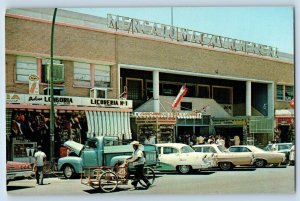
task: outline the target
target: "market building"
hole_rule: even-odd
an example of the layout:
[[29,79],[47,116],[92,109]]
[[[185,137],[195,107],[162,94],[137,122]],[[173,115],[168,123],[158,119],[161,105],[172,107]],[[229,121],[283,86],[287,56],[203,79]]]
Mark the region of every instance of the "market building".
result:
[[[204,33],[198,31],[136,19],[109,14],[106,18],[92,16],[59,9],[57,13],[54,46],[54,86],[56,122],[57,155],[60,144],[70,138],[80,142],[93,135],[116,135],[122,140],[140,139],[145,140],[140,133],[151,130],[148,136],[157,139],[163,135],[162,141],[175,141],[179,136],[190,135],[206,137],[219,134],[228,139],[238,135],[243,143],[261,146],[274,139],[275,131],[279,128],[282,141],[290,141],[292,137],[290,130],[294,121],[287,121],[289,128],[283,127],[279,110],[284,113],[290,110],[289,102],[294,96],[294,59],[292,55],[281,52],[277,48],[231,38]],[[13,157],[14,143],[29,143],[28,148],[42,143],[47,146],[49,135],[48,127],[49,121],[49,74],[50,38],[53,9],[9,9],[6,14],[5,32],[6,36],[6,84],[7,102],[6,106],[7,132],[9,158]],[[189,89],[178,108],[173,109],[171,105],[183,84]],[[290,113],[289,118],[293,120],[294,114]]]

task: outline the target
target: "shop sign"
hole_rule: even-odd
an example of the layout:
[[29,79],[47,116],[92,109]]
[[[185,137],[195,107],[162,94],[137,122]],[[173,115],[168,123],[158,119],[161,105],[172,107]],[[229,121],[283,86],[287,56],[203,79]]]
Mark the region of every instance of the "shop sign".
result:
[[294,117],[275,117],[275,118],[277,122],[277,124],[285,125],[289,124],[293,124],[294,122]]
[[29,94],[39,94],[39,77],[36,75],[29,75]]
[[[60,96],[54,96],[53,99],[55,105],[85,106],[102,107],[126,108],[132,108],[132,101],[130,100],[116,99],[104,99],[90,98],[82,97]],[[7,94],[6,99],[6,103],[11,104],[27,104],[46,105],[50,105],[51,103],[51,97],[46,95],[40,95],[18,94]]]
[[179,42],[185,42],[197,44],[203,46],[225,49],[228,50],[238,52],[250,53],[263,56],[267,56],[271,57],[278,58],[278,49],[274,47],[247,41],[225,37],[217,35],[206,33],[168,25],[138,19],[110,14],[107,14],[107,27],[112,29],[126,31],[130,33],[144,34],[162,38],[167,39],[175,40]]
[[233,119],[229,119],[227,120],[217,121],[213,121],[213,125],[221,125],[219,124],[224,125],[247,125],[247,120],[243,119],[235,119],[231,120]]

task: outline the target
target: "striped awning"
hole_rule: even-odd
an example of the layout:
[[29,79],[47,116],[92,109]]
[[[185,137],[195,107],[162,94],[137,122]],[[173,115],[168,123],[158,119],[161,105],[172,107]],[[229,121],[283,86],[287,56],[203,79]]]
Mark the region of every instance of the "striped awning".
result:
[[87,137],[102,136],[113,136],[118,137],[121,139],[130,139],[132,138],[130,126],[130,113],[126,112],[120,112],[102,111],[104,112],[96,111],[86,111],[86,115],[88,127]]

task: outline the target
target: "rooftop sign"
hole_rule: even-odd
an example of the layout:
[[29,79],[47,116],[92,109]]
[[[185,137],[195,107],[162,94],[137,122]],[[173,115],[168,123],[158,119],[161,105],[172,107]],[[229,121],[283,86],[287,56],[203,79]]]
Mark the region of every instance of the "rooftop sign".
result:
[[202,32],[191,30],[184,28],[152,22],[145,20],[136,19],[127,17],[110,14],[107,15],[107,27],[117,30],[126,31],[129,33],[144,34],[178,41],[179,42],[185,42],[197,44],[208,47],[219,48],[239,52],[250,53],[262,56],[267,56],[271,57],[278,58],[278,49],[274,47],[269,46],[247,41],[225,37]]

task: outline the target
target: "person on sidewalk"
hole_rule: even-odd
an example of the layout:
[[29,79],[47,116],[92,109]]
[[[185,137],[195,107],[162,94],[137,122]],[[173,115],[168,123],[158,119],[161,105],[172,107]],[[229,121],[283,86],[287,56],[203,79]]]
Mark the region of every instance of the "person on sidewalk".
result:
[[139,181],[139,180],[143,180],[147,185],[146,189],[147,188],[151,185],[147,178],[145,177],[143,169],[144,167],[145,162],[145,158],[143,152],[140,148],[141,144],[137,141],[134,141],[130,143],[133,147],[134,150],[131,157],[124,161],[127,163],[133,163],[134,169],[135,169],[134,174],[134,178],[132,183],[131,183],[133,186],[134,187],[129,190],[133,190],[137,189],[137,185]]
[[42,150],[42,148],[39,144],[38,149],[38,150],[34,155],[35,160],[34,161],[34,165],[36,168],[36,176],[37,184],[43,185],[43,173],[44,165],[46,161],[46,155]]

